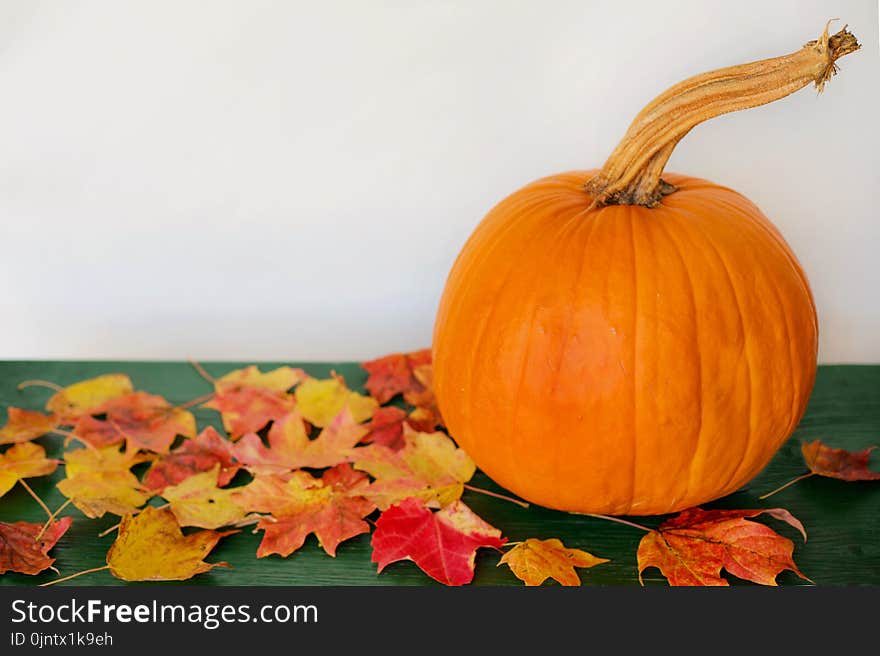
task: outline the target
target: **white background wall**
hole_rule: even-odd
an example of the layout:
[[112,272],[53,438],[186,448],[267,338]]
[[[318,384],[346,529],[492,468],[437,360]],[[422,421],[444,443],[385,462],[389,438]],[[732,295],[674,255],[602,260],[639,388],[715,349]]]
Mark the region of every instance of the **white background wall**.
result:
[[770,106],[718,119],[693,131],[677,150],[668,168],[730,185],[756,201],[789,239],[812,281],[821,320],[821,359],[825,362],[880,362],[880,54],[876,0],[690,1],[495,0],[354,2],[0,0],[0,358],[358,359],[429,345],[435,305],[456,252],[482,215],[499,199],[531,179],[562,170],[600,166],[639,108],[668,85],[700,71],[790,52],[818,34],[828,17],[848,22],[865,47],[847,58],[821,97],[811,88]]

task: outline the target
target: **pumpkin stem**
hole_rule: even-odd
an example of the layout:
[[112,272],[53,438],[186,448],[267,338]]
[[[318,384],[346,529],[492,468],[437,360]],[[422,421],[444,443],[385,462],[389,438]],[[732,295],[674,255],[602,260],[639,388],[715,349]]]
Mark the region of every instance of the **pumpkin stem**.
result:
[[857,38],[845,27],[832,36],[828,34],[829,21],[820,37],[807,43],[799,51],[779,57],[726,68],[697,75],[673,86],[648,104],[636,117],[600,172],[586,183],[585,188],[594,198],[594,205],[624,204],[656,207],[664,196],[674,192],[676,188],[662,180],[660,176],[675,146],[694,127],[704,121],[726,113],[760,106],[782,98],[813,82],[820,93],[825,84],[837,71],[835,60],[860,48]]

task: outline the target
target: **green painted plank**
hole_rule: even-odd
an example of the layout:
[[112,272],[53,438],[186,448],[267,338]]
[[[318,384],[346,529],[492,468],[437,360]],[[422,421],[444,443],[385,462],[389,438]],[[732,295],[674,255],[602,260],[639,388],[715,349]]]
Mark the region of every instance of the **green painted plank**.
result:
[[[756,497],[805,471],[799,453],[800,441],[821,438],[834,446],[857,450],[880,442],[880,366],[822,366],[807,413],[798,428],[763,473],[742,490],[706,507],[742,508],[784,506],[803,521],[809,533],[809,541],[804,545],[786,525],[773,526],[796,541],[795,558],[804,573],[820,585],[880,585],[880,483],[850,483],[818,478],[808,479],[782,492],[765,504]],[[394,563],[378,576],[370,559],[369,536],[361,536],[342,544],[335,559],[325,556],[312,536],[302,550],[285,559],[274,556],[258,560],[254,555],[261,536],[246,531],[224,540],[209,559],[230,561],[233,569],[216,569],[187,583],[202,585],[429,585],[434,583],[409,562]],[[634,556],[641,533],[637,530],[600,520],[531,507],[527,509],[467,491],[464,499],[476,512],[513,539],[560,537],[568,546],[586,549],[612,561],[581,574],[585,585],[638,585]],[[189,364],[174,362],[5,362],[0,363],[0,404],[40,410],[50,392],[40,388],[16,389],[21,380],[41,378],[65,385],[103,373],[120,372],[129,373],[137,388],[158,393],[179,404],[211,391]],[[79,518],[55,548],[56,564],[63,575],[102,565],[113,536],[99,539],[96,534],[118,521],[114,516],[88,521],[70,506],[70,515]],[[31,498],[18,486],[0,500],[0,521],[43,521],[44,515]],[[477,585],[520,585],[506,567],[495,567],[498,555],[484,549],[477,557]],[[326,377],[332,369],[344,375],[353,388],[361,387],[366,373],[355,363],[301,363],[313,376]],[[34,489],[54,508],[65,500],[54,487],[61,473],[31,482]],[[35,577],[14,574],[0,575],[0,585],[31,585],[53,579],[57,575],[48,572]],[[123,584],[105,571],[70,581],[71,585],[106,585]],[[210,424],[220,429],[218,413],[197,407],[194,411],[200,428]],[[249,363],[209,363],[204,366],[216,376]],[[58,455],[60,438],[44,437],[37,441]],[[479,472],[472,483],[477,486],[502,491]],[[802,582],[789,572],[780,576],[780,584],[797,585]],[[664,583],[655,569],[646,573],[646,584]],[[654,527],[662,518],[639,518],[640,522]],[[283,363],[265,363],[266,368]]]

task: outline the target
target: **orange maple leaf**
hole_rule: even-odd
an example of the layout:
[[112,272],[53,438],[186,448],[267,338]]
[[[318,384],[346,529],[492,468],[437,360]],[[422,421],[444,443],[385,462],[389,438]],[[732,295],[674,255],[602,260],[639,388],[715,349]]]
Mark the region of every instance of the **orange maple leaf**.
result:
[[252,365],[242,369],[231,371],[214,382],[215,390],[214,398],[202,406],[220,411],[225,430],[230,434],[230,439],[235,440],[245,434],[259,431],[270,422],[281,418],[290,412],[296,403],[294,399],[287,391],[308,377],[303,370],[285,366],[263,373],[256,366]]
[[10,406],[7,410],[8,421],[0,430],[0,445],[5,444],[29,441],[53,431],[58,425],[58,421],[53,415],[46,415],[40,412],[25,410]]
[[551,578],[564,586],[578,586],[582,583],[574,567],[590,568],[602,563],[609,562],[608,559],[599,558],[583,550],[566,548],[560,540],[555,538],[544,540],[530,538],[517,544],[500,559],[499,566],[506,563],[513,573],[528,586],[540,586],[547,578]]
[[229,434],[231,440],[237,440],[244,434],[257,432],[266,426],[269,422],[283,418],[295,408],[295,400],[291,395],[263,387],[235,386],[217,392],[212,400],[206,403],[202,407],[211,408],[220,412],[224,428]]
[[133,392],[109,400],[97,408],[93,414],[107,414],[107,422],[119,431],[126,439],[131,447],[162,453],[167,452],[178,434],[192,439],[196,433],[196,424],[193,415],[189,412],[171,405],[163,397],[142,392]]
[[137,515],[126,514],[122,519],[117,537],[107,554],[107,563],[111,572],[115,577],[128,581],[147,581],[184,580],[219,566],[229,567],[228,562],[208,563],[203,560],[222,538],[238,531],[217,532],[210,530],[204,530],[184,536],[181,531],[171,510],[149,506]]
[[300,548],[309,534],[314,533],[325,552],[335,557],[337,547],[342,542],[370,530],[370,525],[362,519],[375,510],[375,505],[361,495],[368,483],[366,475],[355,471],[347,464],[340,464],[326,471],[320,480],[301,470],[285,475],[258,475],[253,482],[237,491],[234,498],[241,507],[249,511],[268,512],[272,515],[259,521],[256,528],[264,531],[264,536],[256,555],[261,558],[273,554],[287,556]]
[[321,431],[316,439],[309,439],[306,425],[298,412],[292,412],[274,423],[268,434],[268,449],[263,443],[259,436],[253,433],[244,436],[234,447],[235,458],[253,473],[281,473],[304,467],[321,468],[335,465],[345,461],[349,452],[369,430],[355,422],[348,408],[344,408],[334,420]]
[[787,511],[781,508],[744,510],[703,510],[699,508],[691,508],[664,522],[655,530],[651,530],[642,538],[637,551],[639,579],[642,583],[642,572],[649,567],[657,567],[673,586],[726,586],[730,583],[719,575],[722,568],[737,577],[764,585],[776,586],[776,575],[785,570],[791,570],[803,579],[810,580],[799,571],[792,558],[794,547],[792,541],[778,534],[767,526],[748,519],[765,513],[798,529],[806,540],[806,534],[801,523]]

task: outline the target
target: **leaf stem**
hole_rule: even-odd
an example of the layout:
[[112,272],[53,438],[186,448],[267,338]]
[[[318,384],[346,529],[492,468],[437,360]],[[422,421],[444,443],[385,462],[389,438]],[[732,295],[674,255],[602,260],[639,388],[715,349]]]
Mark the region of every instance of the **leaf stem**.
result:
[[180,409],[186,409],[204,402],[211,400],[215,395],[214,393],[210,393],[195,398],[188,401],[177,406]]
[[512,497],[487,490],[466,484],[462,484],[464,488],[470,491],[501,499],[515,504],[521,507],[526,508],[530,507],[528,503]]
[[618,523],[639,529],[646,532],[652,532],[655,530],[639,524],[617,517],[599,514],[585,513],[586,516]]
[[109,569],[109,565],[105,565],[103,566],[89,569],[78,572],[59,579],[56,579],[39,585],[39,587],[45,587],[53,585],[73,579],[83,575],[103,571]]
[[64,388],[52,382],[38,379],[24,381],[18,384],[17,389],[22,390],[28,387],[34,386],[48,388],[58,392],[62,391]]
[[258,515],[247,517],[237,522],[228,525],[237,528],[242,528],[247,526],[254,525],[260,521],[265,518],[260,515]]
[[35,537],[34,540],[38,542],[42,538],[44,534],[61,511],[69,505],[73,501],[69,497],[61,506],[51,513],[49,517],[43,525],[41,529]]
[[18,481],[22,486],[37,502],[51,519],[52,512],[45,503],[34,491],[26,482],[24,479],[18,479]]
[[198,362],[191,358],[188,358],[188,361],[202,378],[211,383],[212,385],[216,383],[216,379],[209,374]]
[[800,481],[815,475],[815,472],[810,471],[793,479],[773,490],[757,498],[759,498],[761,501],[770,497],[792,485]]

